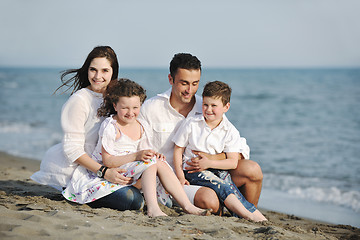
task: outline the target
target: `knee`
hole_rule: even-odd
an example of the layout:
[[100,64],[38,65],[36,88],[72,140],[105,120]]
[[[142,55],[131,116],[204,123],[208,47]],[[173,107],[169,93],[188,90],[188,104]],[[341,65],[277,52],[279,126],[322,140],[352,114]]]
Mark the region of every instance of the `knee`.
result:
[[250,180],[255,182],[256,181],[262,181],[263,179],[263,174],[260,166],[257,162],[253,161],[250,161],[247,167],[247,176]]
[[127,202],[131,204],[128,205],[130,205],[129,210],[140,210],[144,207],[145,201],[144,203],[144,199],[142,195],[138,189],[134,187],[135,188],[131,188],[127,191],[126,198]]
[[199,189],[194,198],[194,205],[195,205],[200,208],[207,209],[212,209],[213,214],[214,213],[218,213],[220,209],[220,203],[216,194],[212,189],[203,187]]

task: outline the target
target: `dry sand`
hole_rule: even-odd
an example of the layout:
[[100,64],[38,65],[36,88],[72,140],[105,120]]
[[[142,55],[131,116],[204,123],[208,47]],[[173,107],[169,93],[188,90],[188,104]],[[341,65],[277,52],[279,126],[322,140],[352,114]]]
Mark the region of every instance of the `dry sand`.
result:
[[206,216],[196,216],[185,214],[178,208],[170,209],[162,207],[169,215],[168,217],[150,218],[141,211],[126,211],[122,212],[109,209],[93,209],[86,205],[79,205],[67,202],[60,193],[49,187],[38,184],[29,179],[32,173],[39,169],[40,161],[15,157],[0,152],[0,239],[131,239],[146,239],[150,240],[161,239],[360,239],[360,229],[346,225],[336,225],[318,222],[272,211],[261,210],[270,221],[263,223],[255,223],[232,217]]

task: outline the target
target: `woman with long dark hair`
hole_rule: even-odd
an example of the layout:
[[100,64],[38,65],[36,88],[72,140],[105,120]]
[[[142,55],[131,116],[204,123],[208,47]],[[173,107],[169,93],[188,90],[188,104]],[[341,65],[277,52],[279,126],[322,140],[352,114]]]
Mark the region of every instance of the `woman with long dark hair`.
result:
[[[81,68],[67,70],[61,75],[62,84],[56,91],[64,87],[68,87],[67,90],[72,89],[71,96],[63,106],[61,116],[61,123],[63,131],[63,138],[62,142],[50,148],[46,153],[41,163],[40,170],[31,176],[33,180],[42,184],[49,185],[59,190],[65,189],[71,178],[80,178],[83,173],[90,171],[97,175],[97,176],[115,184],[129,184],[133,179],[122,176],[123,170],[116,168],[106,168],[90,157],[97,143],[99,128],[103,119],[97,116],[97,111],[103,101],[103,94],[111,81],[115,80],[118,76],[119,66],[116,54],[112,48],[108,46],[97,46],[90,52]],[[107,207],[120,210],[137,210],[142,208],[144,204],[143,198],[139,190],[132,185],[114,192],[89,204],[94,207]]]

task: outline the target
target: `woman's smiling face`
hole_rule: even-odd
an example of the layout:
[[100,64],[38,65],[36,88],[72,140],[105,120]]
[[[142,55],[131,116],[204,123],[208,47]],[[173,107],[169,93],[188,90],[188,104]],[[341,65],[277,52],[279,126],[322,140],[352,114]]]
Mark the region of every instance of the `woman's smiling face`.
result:
[[91,62],[89,67],[88,70],[88,78],[91,85],[89,87],[92,91],[100,93],[103,93],[110,82],[112,77],[113,71],[110,61],[106,58],[94,58]]

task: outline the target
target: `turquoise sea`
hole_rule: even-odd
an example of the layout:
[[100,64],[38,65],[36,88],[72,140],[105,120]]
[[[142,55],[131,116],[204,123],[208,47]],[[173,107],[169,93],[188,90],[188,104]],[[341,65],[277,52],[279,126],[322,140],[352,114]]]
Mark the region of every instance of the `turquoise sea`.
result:
[[[204,68],[199,93],[206,82],[216,80],[227,82],[232,88],[231,108],[227,115],[230,120],[247,140],[251,150],[251,158],[261,165],[264,175],[263,189],[259,207],[332,223],[345,224],[360,227],[360,69],[208,69]],[[60,73],[63,69],[16,68],[0,68],[0,150],[14,155],[40,159],[49,147],[61,141],[60,112],[63,104],[69,96],[69,93],[52,95],[54,91],[60,84]],[[120,76],[132,79],[147,89],[148,98],[166,90],[170,87],[167,77],[169,70],[165,69],[121,69]]]

